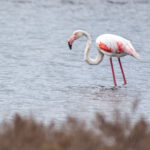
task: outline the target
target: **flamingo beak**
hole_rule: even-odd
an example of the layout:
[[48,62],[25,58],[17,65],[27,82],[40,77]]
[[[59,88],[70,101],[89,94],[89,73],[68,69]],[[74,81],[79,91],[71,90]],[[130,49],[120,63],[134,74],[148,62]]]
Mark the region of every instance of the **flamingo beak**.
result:
[[68,45],[71,51],[72,47],[72,46],[68,40]]
[[68,43],[68,45],[71,51],[72,48],[72,45],[75,39],[75,35],[72,35],[69,40]]

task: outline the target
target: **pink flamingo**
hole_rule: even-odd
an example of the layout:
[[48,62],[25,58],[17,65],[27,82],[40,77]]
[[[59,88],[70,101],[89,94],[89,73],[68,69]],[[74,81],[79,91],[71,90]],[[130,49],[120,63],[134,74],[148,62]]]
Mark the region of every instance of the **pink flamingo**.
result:
[[96,65],[100,63],[103,60],[104,54],[110,56],[110,63],[112,71],[113,79],[115,87],[117,84],[114,71],[112,60],[112,57],[117,57],[118,59],[118,60],[122,74],[124,82],[124,84],[128,84],[127,83],[123,69],[120,58],[121,57],[128,55],[130,55],[136,58],[137,59],[139,58],[139,54],[136,51],[132,45],[130,41],[122,37],[116,35],[110,34],[104,34],[97,37],[96,41],[97,51],[98,53],[96,58],[94,59],[90,58],[89,53],[91,46],[91,38],[89,34],[85,31],[81,30],[78,30],[74,31],[68,42],[69,48],[72,49],[72,45],[74,41],[75,40],[83,36],[85,36],[87,39],[86,50],[85,48],[84,58],[88,63],[92,65]]

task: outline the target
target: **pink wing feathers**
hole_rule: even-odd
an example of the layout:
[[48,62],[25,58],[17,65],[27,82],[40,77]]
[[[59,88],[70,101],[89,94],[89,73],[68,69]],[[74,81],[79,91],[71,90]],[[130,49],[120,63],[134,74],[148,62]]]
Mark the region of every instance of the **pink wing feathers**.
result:
[[134,57],[138,59],[139,57],[138,53],[136,51],[132,45],[131,42],[119,36],[109,34],[105,34],[105,35],[100,36],[98,40],[99,45],[98,43],[99,48],[103,50],[104,51],[111,53],[125,53]]
[[[108,47],[107,44],[102,43],[104,42],[100,42],[99,47],[103,50],[107,52],[117,53],[118,52],[124,52],[124,47],[122,43],[121,42],[117,42],[113,44],[112,43],[110,47],[110,43]],[[116,44],[116,46],[113,45]]]

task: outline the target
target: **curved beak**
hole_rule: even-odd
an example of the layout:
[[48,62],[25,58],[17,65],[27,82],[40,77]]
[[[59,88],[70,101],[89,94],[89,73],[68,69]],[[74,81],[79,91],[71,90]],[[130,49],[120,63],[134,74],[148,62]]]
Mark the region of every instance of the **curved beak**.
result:
[[68,40],[68,45],[71,51],[72,47],[72,46]]
[[72,45],[75,39],[75,35],[72,35],[68,41],[68,45],[71,51],[72,48]]

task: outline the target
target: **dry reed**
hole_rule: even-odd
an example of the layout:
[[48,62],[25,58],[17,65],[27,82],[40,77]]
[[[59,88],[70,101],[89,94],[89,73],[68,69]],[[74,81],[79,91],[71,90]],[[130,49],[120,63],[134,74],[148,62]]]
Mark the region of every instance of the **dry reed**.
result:
[[94,121],[92,121],[92,125],[87,125],[84,121],[80,121],[77,119],[70,117],[68,117],[66,121],[59,126],[56,127],[54,123],[49,124],[51,125],[46,126],[42,123],[37,122],[32,118],[25,118],[18,115],[15,116],[13,121],[8,123],[9,122],[2,123],[0,127],[0,150],[150,150],[150,125],[145,119],[141,118],[136,123],[131,123],[131,119],[128,117],[122,117],[117,111],[114,116],[116,116],[111,120],[107,120],[105,116],[98,113]]

